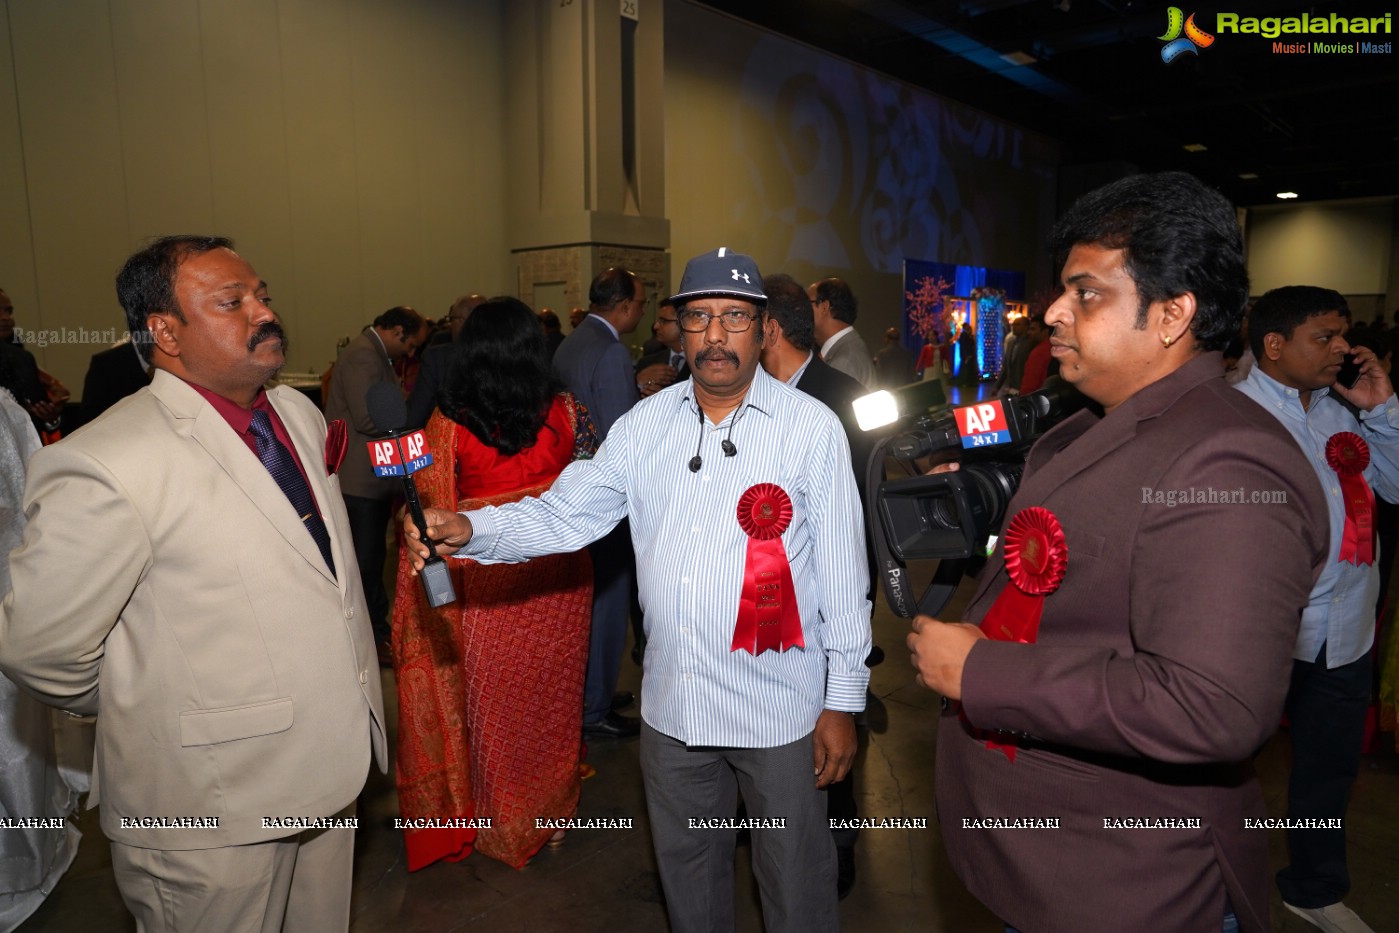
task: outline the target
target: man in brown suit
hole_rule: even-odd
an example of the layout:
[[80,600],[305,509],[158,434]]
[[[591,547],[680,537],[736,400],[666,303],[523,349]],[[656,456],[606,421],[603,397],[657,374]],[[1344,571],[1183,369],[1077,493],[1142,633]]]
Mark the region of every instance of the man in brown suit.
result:
[[965,615],[972,625],[917,618],[908,640],[920,681],[950,700],[939,724],[936,774],[939,817],[952,865],[971,891],[1011,926],[1038,931],[1270,929],[1267,831],[1247,823],[1267,816],[1250,759],[1279,723],[1301,609],[1327,554],[1326,503],[1314,473],[1275,419],[1225,386],[1221,350],[1238,328],[1248,288],[1239,232],[1231,205],[1190,176],[1177,173],[1127,178],[1085,196],[1056,227],[1052,238],[1065,290],[1046,314],[1062,375],[1103,409],[1078,413],[1044,435],[1031,452],[1004,531]]

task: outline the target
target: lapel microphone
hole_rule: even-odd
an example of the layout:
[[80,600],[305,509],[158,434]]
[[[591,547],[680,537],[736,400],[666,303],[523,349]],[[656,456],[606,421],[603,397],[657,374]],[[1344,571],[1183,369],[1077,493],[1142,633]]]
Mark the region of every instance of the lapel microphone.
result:
[[[700,431],[695,455],[687,462],[688,469],[693,473],[697,473],[701,468],[703,462],[699,452],[702,446],[704,423],[704,414],[702,408],[699,413]],[[721,449],[725,457],[734,457],[738,451],[736,445],[732,442],[731,437],[734,425],[742,413],[742,407],[734,415],[727,430],[726,437],[721,443]]]

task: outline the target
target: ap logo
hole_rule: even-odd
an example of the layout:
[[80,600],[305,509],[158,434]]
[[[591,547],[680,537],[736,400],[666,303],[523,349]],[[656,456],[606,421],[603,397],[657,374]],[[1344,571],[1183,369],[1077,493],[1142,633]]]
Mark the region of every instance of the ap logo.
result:
[[1173,6],[1168,8],[1168,27],[1166,33],[1157,38],[1167,43],[1161,50],[1161,56],[1164,63],[1169,64],[1183,53],[1198,54],[1197,49],[1207,48],[1215,41],[1215,37],[1202,31],[1194,22],[1194,12],[1185,18],[1181,9]]

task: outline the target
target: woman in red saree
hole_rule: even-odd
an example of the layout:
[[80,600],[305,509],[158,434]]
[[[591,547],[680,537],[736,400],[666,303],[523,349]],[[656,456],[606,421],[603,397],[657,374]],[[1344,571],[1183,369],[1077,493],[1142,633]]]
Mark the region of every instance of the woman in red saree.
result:
[[[475,849],[518,869],[552,837],[553,829],[536,827],[535,819],[558,820],[574,816],[578,799],[583,678],[588,654],[592,573],[586,550],[513,564],[482,565],[470,560],[450,560],[458,601],[435,610],[428,607],[406,558],[400,557],[392,625],[399,712],[396,778],[402,817],[417,824],[404,830],[409,871],[442,859],[458,861]],[[442,396],[426,430],[434,464],[416,475],[422,505],[466,510],[543,493],[571,460],[592,455],[598,442],[586,410],[562,389],[549,367],[542,330],[532,310],[514,298],[496,298],[476,308],[460,336]]]

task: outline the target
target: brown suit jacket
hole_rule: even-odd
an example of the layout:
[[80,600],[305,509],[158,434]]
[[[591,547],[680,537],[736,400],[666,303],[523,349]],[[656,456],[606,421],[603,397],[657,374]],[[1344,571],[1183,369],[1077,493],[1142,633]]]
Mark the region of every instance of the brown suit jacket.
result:
[[[324,466],[325,423],[311,402],[285,386],[267,393],[295,447],[329,531],[337,574],[332,574],[290,502],[257,457],[194,388],[159,370],[150,384],[62,442],[39,451],[31,460],[24,502],[28,520],[22,545],[11,554],[12,590],[0,605],[0,669],[52,705],[98,716],[92,801],[101,801],[102,830],[113,841],[144,848],[196,849],[238,845],[294,835],[299,828],[262,824],[263,819],[333,816],[354,800],[364,785],[372,750],[381,768],[386,767],[386,741],[378,665],[338,481]],[[218,817],[218,827],[176,828],[129,821]]]
[[[962,711],[971,727],[1022,734],[999,737],[1020,745],[1014,762],[971,732],[952,707],[940,720],[936,768],[939,818],[952,864],[969,889],[1005,921],[1021,929],[1073,933],[1096,929],[1198,931],[1219,929],[1227,893],[1245,931],[1268,931],[1267,831],[1245,828],[1244,819],[1267,816],[1250,758],[1278,726],[1300,614],[1327,553],[1326,504],[1314,472],[1272,415],[1224,384],[1221,354],[1207,353],[1139,392],[1105,417],[1083,411],[1046,434],[1031,452],[1024,479],[1007,515],[1036,504],[1051,510],[1063,525],[1069,555],[1063,584],[1045,599],[1037,644],[978,641],[964,666]],[[1008,582],[1000,547],[982,572],[966,620],[979,622]],[[1058,819],[1058,829],[978,828],[974,821],[999,818]],[[1105,820],[1199,819],[1199,828],[1112,828]],[[1191,490],[1203,497],[1241,494],[1246,502],[1181,502],[1179,493]],[[1283,504],[1254,504],[1253,492],[1286,497]],[[1174,506],[1156,500],[1156,491],[1177,493]]]

